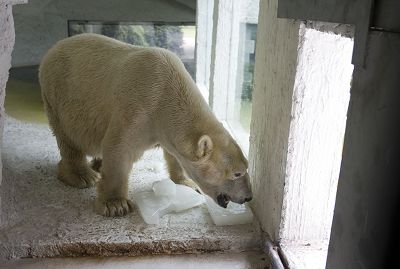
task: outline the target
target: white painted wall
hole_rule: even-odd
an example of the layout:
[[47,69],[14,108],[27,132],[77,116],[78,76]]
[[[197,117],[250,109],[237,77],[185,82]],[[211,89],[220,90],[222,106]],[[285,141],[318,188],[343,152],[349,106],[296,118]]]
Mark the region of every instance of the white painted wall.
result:
[[83,1],[77,0],[32,0],[26,5],[16,6],[13,12],[14,14],[16,38],[15,47],[13,54],[12,63],[12,67],[31,65],[37,65],[46,51],[59,40],[68,36],[67,21],[72,20],[115,21],[140,21],[195,22],[196,18],[195,0],[188,0],[183,3],[181,1],[167,0],[119,0],[115,1],[101,0],[87,0]]

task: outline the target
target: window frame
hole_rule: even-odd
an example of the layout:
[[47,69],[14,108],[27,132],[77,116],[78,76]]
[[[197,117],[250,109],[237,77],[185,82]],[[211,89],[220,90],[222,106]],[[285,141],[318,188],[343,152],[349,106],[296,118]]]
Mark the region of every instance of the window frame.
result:
[[[245,155],[248,157],[250,132],[246,130],[241,124],[239,119],[240,109],[237,109],[238,91],[238,85],[241,85],[241,79],[237,72],[241,70],[239,59],[239,50],[243,47],[242,36],[240,31],[245,23],[255,23],[256,19],[252,19],[242,16],[243,3],[239,1],[225,0],[207,0],[208,3],[213,2],[212,31],[211,39],[210,70],[208,98],[209,103],[215,115],[224,125],[241,147]],[[198,32],[201,32],[202,12],[198,5]],[[206,57],[200,49],[196,54],[198,58]],[[197,84],[201,91],[204,86],[201,80],[197,80]]]

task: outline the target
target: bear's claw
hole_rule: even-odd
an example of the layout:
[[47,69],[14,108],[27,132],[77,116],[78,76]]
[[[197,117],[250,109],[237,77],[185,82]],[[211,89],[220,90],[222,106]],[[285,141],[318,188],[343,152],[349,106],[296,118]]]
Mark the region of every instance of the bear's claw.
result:
[[79,168],[75,168],[65,164],[61,161],[58,166],[58,179],[68,185],[73,187],[80,188],[86,188],[94,186],[100,179],[100,174],[99,174],[88,167],[84,166]]
[[124,216],[129,213],[133,211],[134,205],[129,199],[121,198],[117,199],[112,199],[105,201],[104,201],[97,199],[96,202],[95,208],[97,213],[107,217],[119,217]]

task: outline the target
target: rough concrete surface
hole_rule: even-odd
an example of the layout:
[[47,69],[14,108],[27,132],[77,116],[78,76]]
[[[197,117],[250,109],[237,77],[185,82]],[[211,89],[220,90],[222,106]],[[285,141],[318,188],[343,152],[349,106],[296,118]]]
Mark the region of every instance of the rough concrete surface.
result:
[[72,269],[70,268],[79,269],[146,269],[150,268],[165,269],[198,269],[202,268],[215,269],[241,269],[245,268],[258,269],[263,269],[267,268],[267,259],[266,254],[257,252],[245,252],[237,254],[227,253],[199,254],[177,255],[166,255],[139,257],[119,257],[97,258],[90,257],[78,258],[56,258],[34,259],[23,259],[19,260],[5,261],[1,269]]
[[369,35],[369,49],[367,55],[365,67],[356,66],[354,71],[342,161],[336,201],[326,268],[330,269],[379,268],[399,268],[398,259],[400,191],[399,171],[400,161],[399,153],[400,91],[400,78],[399,74],[400,64],[400,34],[387,32],[371,31]]
[[[11,55],[14,45],[15,40],[14,23],[12,13],[12,5],[14,1],[8,1],[0,0],[0,188],[2,181],[2,163],[1,159],[3,130],[4,126],[4,107],[5,89],[9,74],[9,69],[11,65]],[[0,197],[0,212],[1,210],[1,195]],[[1,225],[2,219],[0,214],[0,223]]]
[[300,23],[293,20],[279,19],[276,16],[278,0],[271,1],[264,0],[260,2],[260,14],[257,33],[256,53],[257,57],[255,65],[253,101],[253,107],[250,137],[250,151],[249,155],[250,163],[249,170],[252,182],[253,196],[253,206],[255,214],[261,222],[263,230],[268,233],[273,241],[281,239],[279,237],[284,190],[289,131],[290,127],[293,90],[296,74]]
[[328,240],[324,241],[304,244],[300,244],[296,242],[293,244],[280,244],[282,251],[284,254],[289,265],[289,268],[302,269],[325,269],[326,260],[327,256]]
[[[125,217],[119,218],[108,218],[97,215],[92,208],[95,197],[95,189],[75,189],[65,185],[56,179],[56,167],[59,157],[55,139],[46,125],[30,124],[7,118],[3,144],[3,183],[1,187],[2,207],[1,217],[4,221],[0,229],[0,258],[45,257],[92,256],[134,256],[146,254],[195,253],[217,251],[227,251],[236,252],[258,248],[260,237],[256,224],[219,227],[214,225],[204,205],[178,214],[164,215],[159,226],[148,225],[142,220],[137,211]],[[162,159],[162,152],[157,149],[147,152],[135,166],[130,181],[129,197],[133,198],[135,192],[148,190],[154,181],[166,175]]]
[[285,186],[282,217],[280,232],[281,241],[294,242],[323,241],[329,239],[334,207],[342,153],[347,111],[350,95],[350,87],[353,70],[351,62],[353,47],[353,39],[329,32],[323,32],[302,26],[300,33],[300,42],[297,59],[297,67],[292,100],[291,117],[285,178]]

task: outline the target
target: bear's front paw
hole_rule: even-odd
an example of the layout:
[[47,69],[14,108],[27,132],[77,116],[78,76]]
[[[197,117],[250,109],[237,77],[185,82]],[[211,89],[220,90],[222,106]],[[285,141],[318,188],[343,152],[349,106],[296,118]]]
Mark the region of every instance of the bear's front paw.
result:
[[108,217],[117,217],[124,216],[130,212],[133,211],[134,205],[129,199],[121,198],[116,198],[112,199],[104,200],[96,199],[95,206],[96,212],[101,215]]

